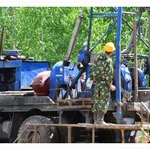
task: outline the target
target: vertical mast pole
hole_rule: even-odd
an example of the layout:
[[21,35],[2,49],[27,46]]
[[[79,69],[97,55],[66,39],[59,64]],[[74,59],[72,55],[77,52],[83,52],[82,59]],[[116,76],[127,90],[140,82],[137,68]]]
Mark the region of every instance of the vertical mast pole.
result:
[[[117,102],[116,111],[116,122],[117,124],[121,124],[122,122],[122,116],[121,101],[121,78],[120,65],[120,61],[121,55],[120,57],[121,41],[121,36],[122,20],[122,8],[120,7],[118,7],[118,11],[117,26],[117,30],[116,45],[116,63],[115,61],[116,68],[115,66],[116,70],[116,104]],[[117,133],[116,131],[116,142],[121,142],[121,134],[119,130]]]
[[121,102],[121,79],[120,75],[121,77],[120,72],[120,59],[121,55],[120,57],[121,41],[121,30],[122,26],[121,28],[122,24],[122,9],[120,6],[118,9],[118,15],[117,26],[117,30],[116,45],[116,103],[117,101],[116,115],[117,123],[121,123],[122,117],[121,104],[120,106]]

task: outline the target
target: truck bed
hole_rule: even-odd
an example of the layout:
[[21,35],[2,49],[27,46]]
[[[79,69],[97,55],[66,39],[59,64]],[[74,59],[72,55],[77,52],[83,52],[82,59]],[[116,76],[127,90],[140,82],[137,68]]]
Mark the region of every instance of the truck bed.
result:
[[[42,111],[57,111],[61,110],[68,111],[72,110],[73,111],[79,110],[79,109],[83,111],[91,110],[93,102],[92,102],[91,98],[83,98],[75,99],[59,100],[55,103],[49,96],[36,96],[34,95],[34,91],[7,91],[5,92],[0,92],[0,112],[26,112],[34,109],[38,109]],[[125,111],[141,111],[141,105],[142,99],[138,100],[140,101],[134,102],[122,102],[122,109]],[[109,110],[111,111],[115,111],[116,107],[116,102],[110,101]],[[145,98],[143,98],[145,104],[150,110],[150,101],[145,99],[146,97],[145,95]],[[139,90],[139,98],[141,98],[141,90]],[[149,95],[150,91],[150,90],[146,90],[146,93]],[[142,93],[144,93],[145,91],[144,89]]]

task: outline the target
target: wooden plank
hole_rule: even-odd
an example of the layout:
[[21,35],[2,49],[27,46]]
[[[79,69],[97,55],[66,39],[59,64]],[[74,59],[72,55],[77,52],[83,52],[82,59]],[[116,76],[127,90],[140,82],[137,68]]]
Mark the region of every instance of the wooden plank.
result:
[[34,126],[34,143],[38,143],[37,136],[38,132],[37,131],[38,126]]
[[13,143],[15,143],[19,140],[21,136],[28,127],[29,126],[32,124],[27,124],[27,125],[24,129],[16,139]]
[[69,106],[72,106],[72,101],[69,101]]
[[72,141],[72,127],[69,126],[68,129],[68,143],[71,143]]
[[150,143],[150,138],[149,134],[146,133],[142,127],[140,128],[141,130],[144,134]]
[[142,127],[144,130],[150,130],[150,124],[139,125],[135,124],[130,125],[124,124],[111,124],[107,123],[107,125],[95,124],[82,123],[74,124],[39,124],[31,123],[33,124],[29,123],[26,123],[29,125],[33,125],[34,127],[34,125],[38,126],[36,125],[41,126],[39,125],[44,126],[48,126],[63,127],[72,127],[87,128],[92,128],[94,127],[96,129],[106,129],[121,130],[131,130],[129,131],[136,130],[141,130]]
[[65,100],[67,99],[61,100],[56,100],[56,102],[67,102],[72,101],[73,102],[85,100],[83,101],[91,101],[91,98],[80,98],[78,99],[69,99]]
[[146,109],[147,113],[150,114],[150,111],[148,107],[142,102],[141,101],[142,106]]
[[121,130],[122,139],[122,143],[125,143],[124,134],[124,130]]
[[69,109],[82,108],[92,108],[92,106],[90,105],[82,105],[68,106],[62,106],[58,105],[60,106],[56,108],[59,109],[57,110],[64,109],[62,110]]
[[[68,109],[83,108],[91,108],[92,106],[87,104],[86,106],[85,101],[91,101],[91,98],[81,98],[79,99],[73,99],[61,100],[57,100],[57,108],[60,109]],[[72,102],[77,102],[78,101],[79,102],[80,100],[81,104],[77,104]],[[62,105],[61,103],[62,101]]]
[[95,143],[95,128],[93,126],[92,131],[92,143]]
[[82,105],[85,105],[84,100],[82,100]]
[[135,90],[134,91],[134,100],[137,101],[138,99],[138,77],[137,64],[138,64],[137,57],[137,47],[136,42],[137,44],[136,40],[137,28],[136,30],[137,26],[137,22],[135,21],[134,21],[133,36],[133,40],[134,54],[134,81],[135,79],[134,86]]

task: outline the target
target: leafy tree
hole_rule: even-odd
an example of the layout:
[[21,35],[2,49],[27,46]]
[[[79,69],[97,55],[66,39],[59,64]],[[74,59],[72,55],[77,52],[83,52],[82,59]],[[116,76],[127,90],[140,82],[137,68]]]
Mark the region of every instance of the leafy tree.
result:
[[[75,24],[78,16],[81,11],[81,7],[0,7],[0,28],[5,27],[5,36],[3,46],[3,50],[10,49],[20,49],[22,54],[28,57],[33,57],[37,60],[45,60],[50,61],[52,65],[59,61],[64,59],[66,54]],[[77,60],[78,51],[81,49],[84,42],[87,41],[88,36],[89,24],[89,16],[90,8],[85,6],[82,22],[74,48],[71,59],[72,61],[76,62]],[[115,20],[115,16],[110,18],[94,18],[93,23],[91,41],[91,47],[95,44],[108,28]],[[93,52],[94,53],[102,52],[104,46],[106,42],[111,41],[116,42],[116,29],[117,31],[116,24],[98,45]],[[132,30],[125,24],[127,23],[122,22],[122,31],[121,48],[125,49],[128,42],[129,42]],[[147,12],[143,12],[141,19],[141,27],[140,29],[142,34],[140,36],[145,39],[146,42],[148,42],[147,29],[148,29],[147,16]],[[138,16],[124,13],[123,16],[129,24],[133,26],[134,20],[137,20]],[[114,12],[114,9],[110,7],[94,7],[94,13],[105,12]],[[148,54],[148,48],[139,40],[137,48],[139,53],[144,54]],[[125,7],[122,11],[129,12],[138,12],[140,8],[136,7]],[[133,52],[133,50],[130,51]]]

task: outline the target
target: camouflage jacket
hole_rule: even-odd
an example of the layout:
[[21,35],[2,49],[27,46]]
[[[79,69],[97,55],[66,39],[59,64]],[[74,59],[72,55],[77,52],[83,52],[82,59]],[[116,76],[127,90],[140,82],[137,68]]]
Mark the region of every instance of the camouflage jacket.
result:
[[107,85],[108,82],[108,86],[112,81],[113,77],[113,64],[111,58],[106,54],[100,54],[97,58],[94,64],[91,68],[90,71],[90,78],[91,80],[100,81],[105,81]]

